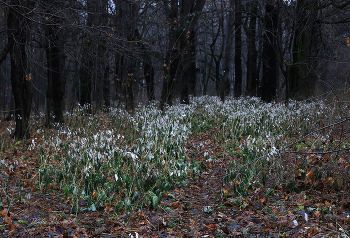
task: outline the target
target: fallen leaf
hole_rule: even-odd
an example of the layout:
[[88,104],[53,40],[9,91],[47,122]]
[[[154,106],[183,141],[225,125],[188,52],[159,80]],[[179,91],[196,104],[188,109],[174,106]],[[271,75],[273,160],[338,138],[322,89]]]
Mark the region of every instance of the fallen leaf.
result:
[[6,216],[6,210],[5,209],[1,211],[0,214],[3,218],[4,217]]
[[172,208],[175,209],[179,208],[180,204],[179,201],[177,201],[170,204],[171,209]]
[[319,218],[321,214],[320,211],[315,211],[314,214],[316,217],[317,218]]
[[342,158],[341,157],[338,161],[339,164],[341,164],[345,163],[345,160]]
[[331,223],[326,224],[329,226],[327,227],[333,230],[336,230],[336,227]]
[[345,221],[348,223],[350,223],[350,217],[348,217]]
[[314,235],[315,235],[315,234],[317,231],[318,230],[314,228],[316,227],[311,227],[309,230],[308,234],[310,237]]
[[217,227],[217,225],[213,224],[211,224],[207,226],[209,229],[216,229]]

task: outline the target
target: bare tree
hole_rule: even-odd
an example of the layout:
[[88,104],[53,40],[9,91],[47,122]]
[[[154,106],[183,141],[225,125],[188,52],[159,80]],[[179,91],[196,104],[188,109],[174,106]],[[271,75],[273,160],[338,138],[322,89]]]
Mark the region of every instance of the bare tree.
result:
[[[177,83],[177,86],[182,85],[181,96],[182,102],[188,103],[189,85],[190,85],[189,78],[194,76],[195,69],[194,58],[195,54],[194,33],[194,29],[200,13],[203,8],[206,1],[204,0],[194,0],[186,1],[170,0],[172,1],[162,0],[165,7],[165,11],[168,17],[169,23],[169,41],[166,59],[166,75],[163,84],[161,99],[161,108],[163,109],[166,104],[172,105],[175,82]],[[191,91],[195,91],[192,88]]]
[[56,2],[52,3],[52,1],[44,0],[43,5],[44,9],[42,10],[46,13],[45,20],[46,20],[45,24],[46,28],[45,34],[47,41],[45,48],[46,52],[47,64],[47,81],[46,100],[47,98],[46,107],[46,126],[50,127],[53,122],[63,122],[64,102],[65,87],[66,81],[64,75],[63,75],[65,63],[65,57],[62,36],[61,24],[63,16],[59,16],[57,12],[61,12],[60,6]]
[[11,0],[7,18],[8,36],[8,44],[13,45],[10,49],[11,61],[11,80],[15,104],[15,115],[16,127],[14,135],[17,138],[29,137],[29,120],[31,109],[32,90],[31,85],[31,75],[28,70],[27,53],[26,49],[27,43],[29,25],[28,14],[34,6],[34,2],[29,0],[24,1],[22,0]]
[[258,1],[254,0],[255,1],[249,2],[248,10],[249,8],[247,23],[247,51],[248,49],[247,56],[247,78],[246,83],[247,81],[246,90],[248,95],[253,96],[257,96],[259,83],[259,74],[258,70],[257,61],[258,54],[256,45],[257,43],[257,30],[256,32],[258,14],[257,9]]
[[275,1],[267,1],[265,8],[265,18],[264,16],[265,30],[263,40],[263,65],[262,88],[262,100],[269,102],[275,99],[277,87],[277,77],[278,73],[277,54],[277,26],[279,18],[278,9],[278,5],[275,5]]
[[235,28],[235,56],[234,60],[235,64],[235,77],[234,92],[236,97],[237,97],[241,96],[242,92],[242,5],[241,1],[235,1],[235,24],[234,22]]

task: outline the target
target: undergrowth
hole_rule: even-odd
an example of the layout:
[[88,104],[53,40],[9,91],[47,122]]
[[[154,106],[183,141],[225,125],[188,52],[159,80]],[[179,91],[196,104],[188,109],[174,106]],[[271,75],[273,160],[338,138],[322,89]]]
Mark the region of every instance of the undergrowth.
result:
[[[38,169],[35,179],[36,187],[43,191],[56,191],[64,194],[72,203],[72,212],[101,210],[107,205],[113,208],[117,212],[122,212],[149,207],[157,208],[163,193],[171,189],[190,175],[200,172],[202,164],[192,162],[185,145],[192,135],[210,133],[214,135],[214,144],[225,152],[221,156],[232,155],[233,159],[223,180],[227,184],[231,185],[234,192],[239,195],[250,193],[260,186],[270,191],[277,186],[289,187],[292,192],[304,188],[295,182],[299,179],[309,179],[309,183],[313,183],[320,177],[324,183],[334,187],[343,187],[346,171],[338,170],[337,178],[334,171],[341,166],[338,155],[324,152],[334,150],[345,150],[349,145],[348,136],[333,138],[329,130],[336,130],[348,122],[344,114],[334,113],[340,109],[322,100],[311,102],[300,102],[290,101],[288,105],[275,103],[265,103],[257,98],[243,98],[235,99],[229,98],[223,103],[216,97],[194,97],[189,105],[174,105],[163,112],[157,109],[156,104],[136,108],[134,116],[116,108],[110,108],[108,112],[93,115],[85,114],[83,107],[65,114],[66,124],[57,124],[51,131],[43,128],[39,118],[32,119],[31,127],[36,136],[27,141],[12,144],[8,142],[12,128],[0,136],[1,150],[15,149],[20,146],[32,151],[35,155]],[[333,162],[326,169],[318,161],[324,158]],[[302,154],[307,149],[316,151],[312,154]],[[308,174],[314,166],[318,166],[313,175]],[[0,159],[0,165],[8,168],[15,165],[2,164]],[[286,157],[290,163],[286,164]]]

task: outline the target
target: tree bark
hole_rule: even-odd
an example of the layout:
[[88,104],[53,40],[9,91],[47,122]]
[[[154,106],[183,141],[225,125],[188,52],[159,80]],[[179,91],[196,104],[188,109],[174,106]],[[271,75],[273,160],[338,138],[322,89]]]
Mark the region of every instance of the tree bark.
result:
[[241,29],[242,23],[242,12],[241,1],[239,0],[240,1],[235,1],[236,3],[235,24],[235,60],[234,58],[235,66],[235,82],[234,87],[235,97],[238,97],[242,95],[242,43],[242,27]]
[[[46,39],[48,40],[46,48],[47,68],[47,77],[48,81],[46,95],[46,127],[51,127],[52,123],[63,123],[64,119],[63,114],[65,106],[64,103],[65,86],[66,82],[64,75],[63,76],[65,61],[65,56],[63,50],[63,44],[61,44],[59,25],[59,21],[57,16],[53,15],[47,23],[46,26]],[[49,7],[52,5],[48,4],[47,6]]]
[[256,32],[257,14],[257,10],[256,1],[254,1],[251,5],[250,14],[247,33],[247,46],[248,50],[247,57],[247,94],[251,96],[257,96],[257,89],[259,81],[258,82],[259,76],[257,66],[257,60],[256,39]]
[[[193,88],[195,77],[195,63],[194,59],[195,53],[195,42],[190,40],[194,38],[194,28],[198,18],[198,14],[203,8],[206,0],[180,0],[180,8],[178,0],[171,0],[170,9],[167,8],[168,4],[166,0],[164,2],[170,23],[169,28],[169,44],[167,53],[165,69],[166,69],[165,76],[162,89],[160,106],[163,111],[166,105],[172,105],[174,90],[174,86],[180,84],[181,85],[180,94],[182,103],[189,103],[189,93],[190,91],[194,92]],[[185,77],[191,77],[190,81]]]
[[277,56],[276,52],[277,48],[276,32],[278,19],[278,10],[275,6],[273,2],[266,4],[266,11],[264,21],[265,19],[265,28],[266,28],[263,39],[263,67],[262,90],[262,99],[266,102],[270,102],[274,100],[276,96],[277,85],[278,69],[277,60]]
[[[173,102],[173,94],[174,84],[176,80],[177,73],[179,66],[179,61],[177,45],[177,41],[179,36],[178,17],[178,0],[171,0],[170,9],[167,9],[167,13],[170,24],[169,27],[169,41],[167,53],[166,58],[166,64],[164,65],[165,71],[165,76],[163,82],[160,103],[160,107],[163,111],[167,105],[171,106]],[[164,4],[166,8],[168,4],[166,0],[164,0]]]
[[296,10],[297,18],[295,31],[295,35],[292,53],[292,64],[289,71],[289,75],[287,77],[287,100],[291,98],[298,99],[304,99],[310,96],[314,92],[316,80],[317,78],[315,69],[317,64],[316,57],[318,49],[320,45],[320,26],[317,22],[317,1],[305,0],[299,0],[297,3]]
[[235,6],[235,2],[234,0],[230,0],[230,10],[228,14],[226,39],[225,40],[225,55],[224,68],[223,83],[222,81],[223,87],[223,95],[221,96],[221,100],[224,101],[226,97],[230,94],[231,81],[230,78],[229,79],[232,69],[232,65],[231,67],[232,62],[233,46],[233,39],[235,24],[235,14],[233,10]]
[[0,66],[4,60],[6,60],[8,54],[12,48],[14,43],[14,42],[13,38],[11,38],[7,39],[12,41],[9,41],[1,52],[0,55]]
[[144,62],[144,75],[146,83],[147,93],[148,100],[149,102],[155,100],[154,85],[154,69],[151,62],[150,63],[150,59],[146,59],[149,57],[144,57],[146,58]]
[[16,0],[18,1],[13,1],[8,13],[7,25],[8,29],[8,42],[14,41],[10,51],[11,67],[11,81],[15,105],[15,116],[16,126],[14,134],[15,138],[20,139],[25,137],[29,137],[29,120],[31,109],[32,92],[31,87],[31,75],[28,70],[26,49],[28,24],[27,20],[24,16],[25,11],[30,11],[30,2],[26,1],[27,2]]

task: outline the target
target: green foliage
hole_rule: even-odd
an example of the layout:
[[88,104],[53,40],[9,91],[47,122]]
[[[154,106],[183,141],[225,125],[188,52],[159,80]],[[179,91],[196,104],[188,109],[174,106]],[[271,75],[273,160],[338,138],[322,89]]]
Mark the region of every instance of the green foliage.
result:
[[[207,132],[213,136],[214,144],[222,151],[213,157],[205,156],[206,160],[211,159],[215,165],[216,159],[229,155],[236,159],[231,161],[224,179],[226,184],[230,184],[236,193],[244,195],[254,190],[258,186],[272,187],[284,177],[284,170],[279,161],[279,150],[291,136],[309,131],[311,126],[320,116],[317,112],[323,108],[322,104],[312,103],[295,108],[292,101],[287,107],[281,104],[266,104],[256,98],[227,99],[224,104],[216,97],[193,98],[191,105],[176,105],[163,112],[159,111],[154,103],[146,107],[137,108],[133,116],[122,110],[112,108],[109,112],[87,116],[83,109],[78,109],[66,115],[68,124],[56,126],[57,133],[49,134],[39,128],[38,130],[46,140],[38,147],[34,139],[29,149],[35,151],[38,170],[37,187],[44,190],[54,189],[63,193],[72,203],[72,212],[100,210],[108,204],[117,212],[133,210],[147,206],[157,209],[162,193],[171,189],[175,183],[187,185],[189,176],[195,178],[207,169],[205,162],[192,162],[185,145],[190,136]],[[271,181],[271,170],[280,172],[281,178]],[[296,192],[297,186],[290,185],[292,190]],[[6,147],[6,142],[1,140],[2,147]],[[298,143],[302,147],[312,145]],[[267,193],[274,193],[270,188]],[[281,181],[286,184],[291,181]],[[324,109],[321,113],[327,113]]]

